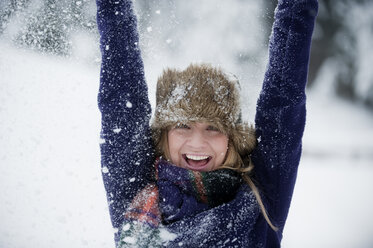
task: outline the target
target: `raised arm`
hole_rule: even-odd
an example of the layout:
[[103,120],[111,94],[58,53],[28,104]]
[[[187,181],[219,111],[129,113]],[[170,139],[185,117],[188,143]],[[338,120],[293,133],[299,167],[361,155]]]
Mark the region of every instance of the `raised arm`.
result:
[[255,168],[255,176],[267,204],[267,209],[275,224],[279,227],[281,232],[286,219],[292,195],[301,153],[301,141],[305,124],[305,103],[306,99],[305,92],[307,77],[311,38],[318,7],[318,0],[279,0],[275,15],[275,19],[269,45],[269,62],[262,89],[257,105],[256,121],[256,129],[258,140],[258,146],[252,155]]
[[146,185],[153,158],[153,154],[150,136],[149,122],[151,111],[144,74],[143,64],[140,53],[136,19],[131,1],[127,0],[97,0],[97,21],[101,39],[100,44],[102,56],[102,61],[99,93],[98,98],[99,107],[102,114],[101,147],[101,157],[103,180],[107,194],[112,223],[115,228],[119,228],[123,221],[123,214],[128,204],[134,197],[138,190]]

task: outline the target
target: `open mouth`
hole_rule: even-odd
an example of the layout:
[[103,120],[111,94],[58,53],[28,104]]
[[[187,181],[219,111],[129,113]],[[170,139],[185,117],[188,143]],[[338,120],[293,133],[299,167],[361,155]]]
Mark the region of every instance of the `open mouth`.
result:
[[203,169],[203,167],[207,165],[212,158],[211,156],[205,155],[197,155],[183,154],[183,157],[184,159],[191,169]]

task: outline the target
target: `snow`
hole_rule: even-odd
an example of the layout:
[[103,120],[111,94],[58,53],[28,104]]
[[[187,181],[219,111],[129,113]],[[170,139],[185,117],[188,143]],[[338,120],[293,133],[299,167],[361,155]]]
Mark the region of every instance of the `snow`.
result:
[[134,237],[125,237],[124,236],[123,241],[130,244],[136,244],[136,238]]
[[132,106],[133,106],[131,102],[127,101],[126,104],[127,109],[128,108],[132,108]]
[[[113,236],[103,184],[101,178],[99,147],[100,117],[96,103],[99,75],[98,66],[80,64],[73,60],[43,56],[25,51],[20,51],[0,41],[0,64],[2,79],[0,86],[0,120],[1,164],[0,185],[2,189],[0,196],[0,247],[76,247],[114,247]],[[304,143],[304,151],[293,201],[284,233],[283,247],[371,247],[373,243],[373,197],[373,153],[373,117],[369,112],[358,106],[338,100],[322,87],[308,93],[308,117]]]
[[122,231],[128,231],[130,228],[131,227],[129,223],[128,223],[122,227]]
[[121,132],[123,130],[120,128],[116,128],[112,130],[114,131],[113,132],[117,134]]
[[107,167],[105,166],[106,167],[102,167],[102,173],[109,173],[109,171]]
[[97,65],[93,70],[70,60],[38,55],[24,51],[19,51],[0,41],[0,69],[1,73],[0,90],[0,147],[0,185],[2,189],[0,196],[0,247],[14,248],[23,247],[113,247],[113,234],[101,177],[99,150],[100,117],[96,102],[97,98],[99,73]]
[[187,92],[186,86],[184,85],[179,85],[175,87],[175,88],[172,92],[170,97],[168,101],[169,105],[173,106],[177,104],[183,99]]
[[160,229],[160,237],[163,243],[167,243],[166,242],[175,240],[177,237],[177,235],[168,231],[167,229],[161,228]]
[[299,175],[290,212],[284,234],[283,247],[338,247],[347,248],[351,247],[368,248],[373,246],[373,215],[371,211],[373,204],[372,196],[373,190],[372,176],[373,176],[372,160],[369,161],[359,160],[352,158],[316,158],[305,156],[302,160],[302,166],[299,171]]

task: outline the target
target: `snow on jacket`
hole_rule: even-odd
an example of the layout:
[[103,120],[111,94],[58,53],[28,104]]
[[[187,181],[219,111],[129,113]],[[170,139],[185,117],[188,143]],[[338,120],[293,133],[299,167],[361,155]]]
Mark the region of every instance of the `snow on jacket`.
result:
[[[269,61],[262,88],[257,104],[255,123],[258,144],[252,155],[255,168],[255,181],[258,185],[267,211],[278,231],[271,230],[260,211],[254,195],[246,184],[242,184],[232,200],[217,206],[202,207],[196,214],[189,214],[169,223],[162,223],[162,230],[171,235],[173,239],[168,239],[160,245],[167,247],[279,247],[291,200],[301,153],[301,141],[305,124],[305,93],[311,38],[318,7],[317,0],[279,0],[275,13],[275,19],[269,45]],[[114,235],[117,245],[123,225],[127,220],[125,215],[136,195],[153,181],[155,159],[152,146],[149,122],[151,113],[139,44],[136,19],[131,0],[97,0],[97,16],[98,26],[101,37],[100,43],[102,55],[100,86],[98,98],[99,107],[102,114],[101,149],[102,174],[107,195],[112,224],[119,231]]]

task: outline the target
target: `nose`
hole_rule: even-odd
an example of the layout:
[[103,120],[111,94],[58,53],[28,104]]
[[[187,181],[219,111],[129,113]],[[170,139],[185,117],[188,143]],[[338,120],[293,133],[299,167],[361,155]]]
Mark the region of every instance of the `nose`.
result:
[[197,130],[193,130],[193,131],[189,137],[188,144],[190,147],[196,150],[196,152],[200,151],[199,149],[203,148],[206,144],[206,138],[203,134],[203,133]]

